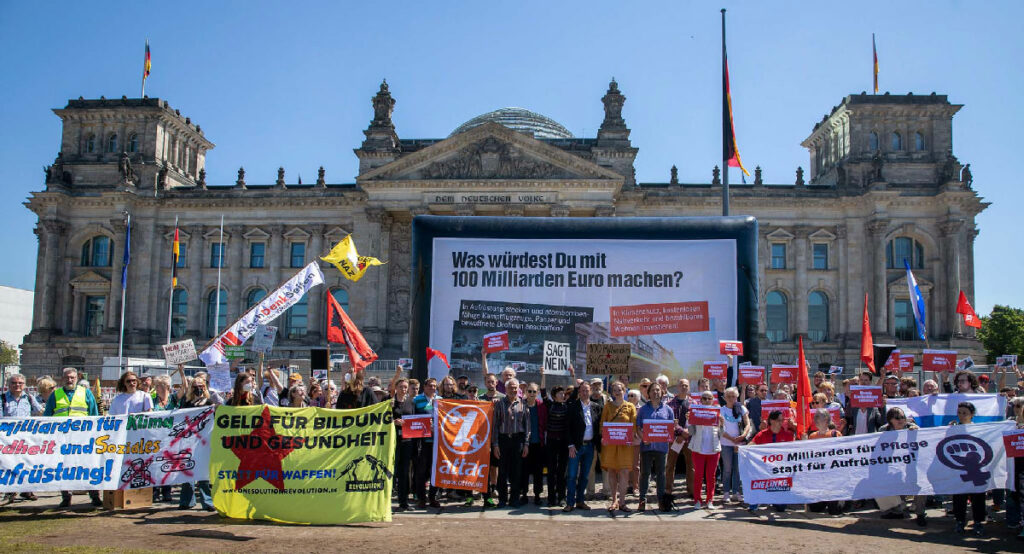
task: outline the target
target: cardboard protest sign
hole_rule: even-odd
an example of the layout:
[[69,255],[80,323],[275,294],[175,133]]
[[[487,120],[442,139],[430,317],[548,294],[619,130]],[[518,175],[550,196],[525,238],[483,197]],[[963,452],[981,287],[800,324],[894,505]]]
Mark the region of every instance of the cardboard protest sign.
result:
[[727,379],[728,363],[723,361],[705,361],[703,364],[703,377],[710,379],[723,379],[721,380]]
[[940,372],[953,372],[956,365],[956,358],[957,352],[953,350],[945,350],[925,349],[923,352],[922,367],[923,371]]
[[631,345],[627,343],[615,343],[609,344],[587,343],[587,362],[586,373],[593,375],[609,374],[614,375],[624,375],[629,373],[628,363],[631,352]]
[[840,375],[842,374],[844,369],[843,366],[839,366],[833,365],[829,368],[828,374],[831,375]]
[[883,366],[886,372],[899,372],[899,364],[900,350],[896,349],[892,350],[889,356],[885,362]]
[[742,341],[734,340],[721,340],[719,343],[719,350],[720,354],[733,355],[743,355],[743,345]]
[[748,365],[738,367],[738,383],[743,385],[750,384],[756,385],[764,382],[765,370],[765,366],[757,366]]
[[485,334],[483,337],[483,353],[488,354],[501,351],[505,351],[509,349],[509,343],[508,330]]
[[226,392],[232,390],[232,380],[230,374],[230,367],[228,363],[219,363],[207,368],[209,376],[209,381],[208,385],[210,390],[218,392]]
[[175,366],[179,364],[183,364],[196,359],[197,355],[193,339],[187,339],[187,340],[171,343],[163,346],[163,350],[166,362],[169,365]]
[[691,406],[687,413],[687,423],[691,425],[701,425],[714,426],[718,425],[721,410],[719,406]]
[[402,415],[402,439],[419,438],[428,438],[432,436],[432,415],[428,414],[420,414],[416,415]]
[[783,364],[773,364],[772,366],[771,383],[784,383],[795,384],[797,377],[797,365]]
[[642,425],[642,438],[643,442],[654,443],[664,443],[671,442],[674,438],[674,422],[663,420],[645,420]]
[[258,326],[253,338],[252,351],[266,355],[271,352],[278,329],[276,326],[262,325]]
[[413,358],[399,358],[397,362],[398,366],[405,372],[410,372],[413,368]]
[[223,347],[224,356],[229,359],[241,359],[245,358],[245,349],[244,345],[228,345]]
[[627,422],[609,422],[601,424],[602,434],[602,444],[612,446],[614,445],[625,446],[631,445],[633,440],[633,433],[634,425]]
[[784,419],[794,419],[794,407],[795,403],[785,399],[777,400],[761,400],[762,416],[762,420],[766,420],[772,411],[782,411]]
[[1003,434],[1003,439],[1006,451],[1006,456],[1015,458],[1024,457],[1024,429],[1016,429],[1011,431],[1005,431]]
[[881,386],[873,386],[851,385],[849,388],[850,406],[860,408],[880,408],[884,406],[884,399]]
[[912,372],[914,365],[914,355],[910,354],[901,354],[899,358],[899,372]]
[[571,364],[570,357],[570,347],[569,343],[565,343],[550,341],[544,341],[543,349],[544,353],[543,364],[546,373],[556,375],[568,375],[568,369]]

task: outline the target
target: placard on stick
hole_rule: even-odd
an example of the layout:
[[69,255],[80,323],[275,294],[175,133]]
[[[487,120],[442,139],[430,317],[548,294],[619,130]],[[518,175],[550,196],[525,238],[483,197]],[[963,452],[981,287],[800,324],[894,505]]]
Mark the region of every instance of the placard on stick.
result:
[[170,365],[184,364],[197,358],[194,342],[191,338],[182,341],[171,343],[163,346],[163,350],[166,362]]
[[589,343],[587,347],[587,373],[594,375],[608,374],[615,375],[625,375],[629,373],[628,364],[632,346],[628,343],[615,343],[611,344]]
[[568,375],[568,370],[570,363],[570,347],[569,343],[565,343],[549,341],[544,341],[543,349],[544,355],[543,362],[544,368],[546,373],[556,375]]

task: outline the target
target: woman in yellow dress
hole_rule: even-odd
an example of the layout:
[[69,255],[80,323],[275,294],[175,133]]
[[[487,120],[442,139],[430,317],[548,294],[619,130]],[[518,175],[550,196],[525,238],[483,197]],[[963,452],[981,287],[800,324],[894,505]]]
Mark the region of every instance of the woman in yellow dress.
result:
[[[633,465],[634,451],[635,447],[631,445],[609,445],[603,444],[601,451],[601,466],[607,479],[606,486],[610,495],[609,513],[613,515],[615,510],[620,510],[626,513],[632,512],[626,505],[625,497],[629,472]],[[635,427],[637,411],[633,404],[625,400],[625,387],[622,382],[616,381],[610,386],[611,400],[604,406],[601,418],[602,427],[605,423],[627,423]],[[634,438],[635,430],[630,432],[630,439]]]

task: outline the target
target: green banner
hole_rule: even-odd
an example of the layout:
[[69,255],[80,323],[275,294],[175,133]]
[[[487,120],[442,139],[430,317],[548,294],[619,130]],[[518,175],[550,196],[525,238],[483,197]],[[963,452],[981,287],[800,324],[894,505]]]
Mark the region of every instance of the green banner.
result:
[[224,350],[225,356],[230,359],[241,359],[245,357],[245,345],[233,346],[225,345]]
[[210,472],[214,506],[223,516],[242,519],[265,519],[279,522],[309,524],[343,524],[372,521],[391,521],[391,497],[394,466],[395,433],[389,402],[384,402],[352,411],[317,408],[283,408],[267,406],[218,407],[211,439]]

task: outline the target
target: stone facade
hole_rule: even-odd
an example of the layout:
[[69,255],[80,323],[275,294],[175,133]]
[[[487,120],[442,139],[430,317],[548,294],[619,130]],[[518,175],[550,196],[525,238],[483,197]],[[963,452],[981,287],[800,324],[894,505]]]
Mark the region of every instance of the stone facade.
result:
[[[26,205],[38,216],[39,248],[32,329],[22,345],[26,371],[52,373],[63,363],[95,365],[118,351],[121,257],[126,231],[123,213],[132,214],[132,254],[126,310],[126,356],[159,357],[172,311],[175,335],[205,343],[214,332],[211,304],[217,280],[215,246],[222,242],[218,221],[224,215],[221,327],[239,317],[258,296],[273,289],[303,265],[351,232],[360,251],[389,262],[353,284],[325,265],[328,286],[319,288],[304,307],[280,321],[279,355],[302,358],[323,342],[326,293],[336,291],[358,326],[386,360],[408,355],[411,218],[417,214],[594,217],[721,215],[721,180],[680,184],[674,167],[668,183],[636,183],[634,165],[636,154],[623,114],[625,98],[613,80],[602,99],[605,116],[595,138],[562,137],[559,124],[524,110],[498,110],[442,139],[400,139],[391,118],[396,103],[385,82],[372,100],[373,118],[358,149],[359,173],[355,183],[329,184],[322,168],[315,184],[289,184],[282,167],[274,184],[248,184],[242,167],[234,184],[206,186],[204,153],[213,146],[199,128],[160,99],[74,100],[55,112],[65,121],[60,154],[46,173],[45,190],[33,194]],[[972,188],[970,174],[951,153],[952,118],[959,108],[942,96],[861,96],[846,96],[802,143],[810,153],[809,180],[799,168],[794,184],[763,184],[758,168],[753,185],[731,185],[731,214],[756,216],[759,221],[759,344],[763,363],[792,361],[797,336],[805,336],[812,364],[857,366],[864,293],[868,292],[875,342],[898,340],[905,352],[919,352],[926,344],[907,335],[904,256],[910,259],[927,302],[929,345],[980,355],[979,343],[958,325],[954,311],[959,288],[973,300],[975,217],[987,206]],[[176,219],[186,254],[178,272],[179,294],[170,302],[170,247]],[[536,134],[528,131],[530,118],[539,118]],[[515,131],[499,118],[515,116]]]

